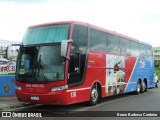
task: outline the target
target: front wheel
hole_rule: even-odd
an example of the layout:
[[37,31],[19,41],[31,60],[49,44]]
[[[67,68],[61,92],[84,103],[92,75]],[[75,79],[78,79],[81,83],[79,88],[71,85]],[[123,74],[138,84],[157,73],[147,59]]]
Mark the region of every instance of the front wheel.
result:
[[94,84],[91,90],[90,96],[90,100],[89,105],[92,106],[96,105],[98,103],[99,99],[100,95],[99,97],[99,93],[98,86],[95,84]]

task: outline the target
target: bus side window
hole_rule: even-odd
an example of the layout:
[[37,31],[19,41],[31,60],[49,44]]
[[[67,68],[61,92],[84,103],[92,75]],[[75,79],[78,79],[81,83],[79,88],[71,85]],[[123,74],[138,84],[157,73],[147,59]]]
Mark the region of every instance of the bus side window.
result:
[[90,49],[92,50],[106,52],[106,41],[105,38],[106,40],[105,36],[106,37],[104,32],[103,32],[97,30],[91,29],[90,32]]
[[72,46],[77,47],[80,51],[81,49],[82,54],[86,54],[87,50],[87,43],[88,35],[87,37],[88,32],[87,29],[88,31],[87,27],[79,25],[74,25],[73,34],[73,41]]
[[134,56],[139,57],[139,44],[137,42],[131,41],[130,42],[130,46],[131,52],[131,56]]
[[88,29],[86,26],[83,26],[75,24],[73,30],[73,42],[71,48],[71,52],[69,64],[68,80],[68,84],[80,83],[83,79],[83,78],[85,71],[86,54],[87,52]]
[[147,57],[151,59],[153,56],[152,51],[152,47],[147,46]]
[[144,58],[147,57],[147,50],[145,45],[141,44],[140,45],[140,57]]
[[122,38],[118,38],[120,39],[120,46],[121,54],[127,55],[131,55],[130,45],[130,41],[126,39]]
[[107,33],[106,36],[106,42],[107,40],[106,44],[107,48],[107,52],[119,54],[117,53],[120,53],[120,49],[119,40],[117,36],[113,35]]

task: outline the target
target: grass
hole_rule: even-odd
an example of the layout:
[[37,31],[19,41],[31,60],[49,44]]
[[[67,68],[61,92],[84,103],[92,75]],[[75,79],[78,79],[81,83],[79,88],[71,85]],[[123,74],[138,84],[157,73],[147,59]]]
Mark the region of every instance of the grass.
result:
[[158,77],[160,81],[160,68],[155,68],[154,72],[157,74],[158,74]]

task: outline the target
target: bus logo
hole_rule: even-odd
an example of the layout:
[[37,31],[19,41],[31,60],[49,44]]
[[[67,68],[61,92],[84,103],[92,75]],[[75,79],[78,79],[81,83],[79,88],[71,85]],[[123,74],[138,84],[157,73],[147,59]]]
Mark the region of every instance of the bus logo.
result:
[[139,61],[140,67],[140,68],[144,68],[145,66],[145,62],[142,60]]

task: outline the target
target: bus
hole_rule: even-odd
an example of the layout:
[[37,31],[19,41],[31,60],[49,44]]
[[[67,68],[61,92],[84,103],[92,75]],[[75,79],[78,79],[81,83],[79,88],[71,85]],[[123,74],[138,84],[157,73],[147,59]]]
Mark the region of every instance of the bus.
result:
[[30,26],[26,31],[19,49],[16,72],[16,95],[19,101],[36,104],[66,105],[83,102],[87,102],[91,105],[96,105],[100,100],[102,98],[130,92],[134,92],[137,94],[146,92],[148,88],[152,88],[154,84],[154,63],[152,46],[149,44],[116,32],[98,27],[87,23],[75,21],[64,21],[62,22],[58,22],[48,23]]

